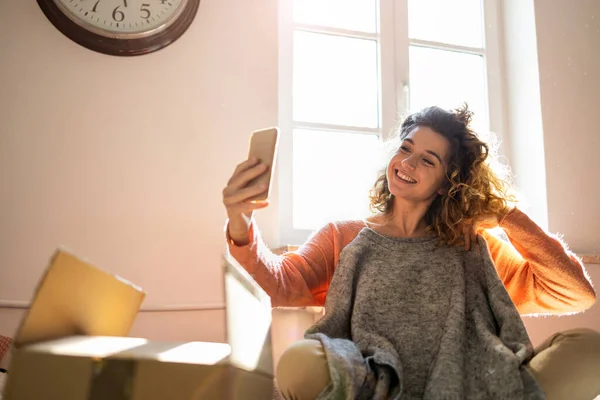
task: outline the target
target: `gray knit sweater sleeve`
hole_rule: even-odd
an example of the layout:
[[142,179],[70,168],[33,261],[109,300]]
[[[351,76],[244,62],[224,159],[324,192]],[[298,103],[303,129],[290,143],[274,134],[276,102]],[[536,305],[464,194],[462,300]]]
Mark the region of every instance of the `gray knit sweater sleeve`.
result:
[[321,394],[319,399],[458,399],[543,399],[544,395],[525,366],[532,355],[532,347],[521,319],[497,275],[485,241],[480,237],[475,248],[467,253],[463,248],[438,245],[436,238],[419,238],[401,239],[385,237],[366,227],[352,243],[343,250],[326,299],[326,315],[306,333],[306,337],[321,340],[327,356],[332,382]]

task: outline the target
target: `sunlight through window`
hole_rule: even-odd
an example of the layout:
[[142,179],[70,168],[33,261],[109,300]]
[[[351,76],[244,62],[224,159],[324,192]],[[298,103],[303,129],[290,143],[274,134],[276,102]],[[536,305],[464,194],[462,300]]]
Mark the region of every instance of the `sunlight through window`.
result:
[[307,130],[295,130],[293,136],[294,151],[293,156],[294,204],[293,225],[300,229],[313,229],[333,220],[361,219],[369,215],[368,193],[376,179],[376,173],[382,158],[380,152],[380,139],[375,135]]
[[332,27],[342,29],[375,33],[377,29],[377,0],[299,0],[293,2],[294,22],[306,24]]
[[409,18],[409,38],[476,48],[484,48],[482,0],[408,0]]
[[291,0],[287,14],[289,30],[283,37],[282,50],[292,48],[282,70],[289,73],[288,96],[282,103],[291,120],[283,122],[283,134],[288,142],[280,156],[286,158],[280,174],[280,201],[282,209],[282,240],[291,243],[303,242],[312,231],[331,221],[363,218],[369,215],[369,190],[374,183],[377,172],[386,161],[381,148],[381,140],[393,134],[403,116],[431,105],[452,109],[466,102],[474,113],[473,128],[484,137],[495,129],[491,122],[501,120],[503,114],[499,79],[499,59],[497,21],[487,22],[484,17],[495,16],[496,0],[408,0],[402,3],[391,0]]

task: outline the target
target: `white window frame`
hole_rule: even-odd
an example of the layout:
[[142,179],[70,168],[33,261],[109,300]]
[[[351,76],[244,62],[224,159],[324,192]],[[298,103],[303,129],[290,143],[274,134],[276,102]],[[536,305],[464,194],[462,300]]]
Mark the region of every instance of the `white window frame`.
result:
[[[408,35],[408,0],[379,0],[379,34],[359,32],[342,29],[293,23],[293,2],[302,0],[279,0],[279,125],[281,132],[278,161],[278,195],[280,227],[280,245],[295,245],[303,243],[315,231],[311,230],[293,228],[293,160],[292,135],[293,129],[304,128],[378,135],[383,141],[393,135],[400,118],[409,112],[409,45],[416,45],[483,55],[486,69],[486,92],[488,103],[488,118],[491,130],[503,138],[504,130],[503,94],[500,43],[500,17],[498,0],[481,0],[483,6],[485,49],[481,49],[410,39]],[[327,124],[299,123],[293,121],[292,100],[293,76],[293,33],[295,29],[374,40],[378,40],[379,94],[379,128],[361,128]],[[323,201],[344,201],[341,199],[324,199]],[[505,148],[501,146],[501,151],[505,154]]]

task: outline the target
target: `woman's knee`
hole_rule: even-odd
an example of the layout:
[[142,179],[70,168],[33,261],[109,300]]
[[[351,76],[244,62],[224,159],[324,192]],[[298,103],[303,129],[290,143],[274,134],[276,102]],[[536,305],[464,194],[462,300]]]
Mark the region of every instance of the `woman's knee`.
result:
[[548,399],[558,399],[593,398],[600,394],[600,383],[598,372],[600,368],[600,333],[586,328],[570,330],[558,333],[549,338],[546,342],[536,349],[536,354],[529,364],[532,371],[546,392]]
[[276,369],[276,375],[277,385],[283,397],[289,400],[314,400],[318,395],[329,383],[330,379],[326,356],[323,348],[320,342],[316,340],[302,340],[290,346],[281,356]]
[[551,339],[550,348],[554,348],[556,349],[561,348],[564,353],[579,354],[584,354],[591,350],[594,353],[600,351],[600,332],[586,328],[578,328],[556,333]]
[[598,340],[600,337],[600,332],[594,330],[589,328],[578,328],[564,331],[557,333],[556,337],[563,338],[571,338],[589,340]]

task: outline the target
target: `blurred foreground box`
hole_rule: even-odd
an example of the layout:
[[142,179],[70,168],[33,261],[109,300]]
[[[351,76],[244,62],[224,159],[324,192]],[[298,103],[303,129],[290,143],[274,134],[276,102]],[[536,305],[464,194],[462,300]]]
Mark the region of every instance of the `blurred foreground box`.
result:
[[38,286],[31,305],[17,332],[3,400],[109,400],[217,399],[254,400],[271,399],[273,394],[273,368],[270,329],[271,325],[271,300],[240,267],[226,257],[223,258],[223,283],[225,287],[228,343],[187,342],[177,343],[150,341],[146,339],[126,337],[146,295],[141,289],[119,277],[101,270],[65,251],[57,250]]

